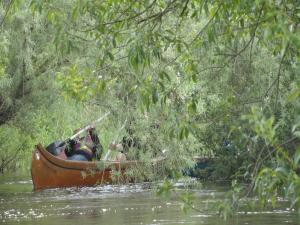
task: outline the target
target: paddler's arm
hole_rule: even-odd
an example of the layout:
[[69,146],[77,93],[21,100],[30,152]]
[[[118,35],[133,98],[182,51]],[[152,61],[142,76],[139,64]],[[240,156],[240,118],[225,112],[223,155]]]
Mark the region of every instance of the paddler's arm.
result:
[[115,150],[117,146],[118,145],[114,143],[110,143],[109,146],[108,150],[106,154],[103,159],[105,161],[107,161],[113,149],[114,150]]

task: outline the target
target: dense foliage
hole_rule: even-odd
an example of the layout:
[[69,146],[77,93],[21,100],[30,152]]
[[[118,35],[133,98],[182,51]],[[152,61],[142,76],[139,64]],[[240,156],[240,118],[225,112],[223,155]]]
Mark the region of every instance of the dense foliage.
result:
[[291,199],[291,207],[299,208],[300,185],[299,176],[299,129],[300,125],[299,112],[300,82],[299,78],[300,20],[300,2],[296,0],[277,1],[267,0],[248,1],[244,0],[216,1],[194,0],[147,0],[143,1],[111,0],[103,1],[83,0],[13,1],[2,1],[0,8],[0,109],[1,137],[10,136],[2,141],[0,155],[2,171],[18,166],[20,162],[29,157],[33,144],[37,142],[48,143],[56,139],[61,139],[71,134],[72,130],[107,111],[113,112],[109,119],[98,128],[106,147],[111,140],[120,140],[123,135],[128,135],[128,129],[120,130],[125,121],[143,146],[142,151],[134,149],[128,154],[140,158],[150,158],[159,154],[162,149],[169,150],[169,171],[178,171],[192,164],[192,155],[214,157],[213,178],[234,179],[250,183],[247,192],[238,193],[238,199],[256,190],[263,205],[271,198],[274,204],[278,195]]

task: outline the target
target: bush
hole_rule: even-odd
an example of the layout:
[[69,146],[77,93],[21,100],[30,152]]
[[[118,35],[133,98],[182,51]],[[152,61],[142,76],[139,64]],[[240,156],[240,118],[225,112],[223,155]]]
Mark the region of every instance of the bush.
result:
[[[0,148],[0,172],[3,173],[6,171],[15,171],[26,164],[29,164],[20,159],[30,158],[29,157],[27,149],[30,148],[30,144],[32,141],[30,137],[21,131],[21,129],[11,125],[2,125],[0,128],[0,141],[1,139]],[[29,160],[24,160],[27,161]]]

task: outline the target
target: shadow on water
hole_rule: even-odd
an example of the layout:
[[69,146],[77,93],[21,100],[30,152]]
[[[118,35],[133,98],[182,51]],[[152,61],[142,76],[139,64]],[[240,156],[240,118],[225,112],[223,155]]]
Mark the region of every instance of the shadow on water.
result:
[[[297,218],[295,213],[287,209],[283,200],[280,204],[280,208],[264,211],[255,211],[247,212],[239,211],[237,216],[225,222],[209,206],[213,204],[217,199],[223,199],[228,186],[207,184],[200,188],[195,188],[192,190],[195,194],[196,200],[196,205],[201,211],[201,213],[191,210],[185,213],[181,210],[181,202],[174,197],[170,199],[164,199],[155,195],[155,185],[150,183],[127,185],[112,185],[92,187],[76,188],[55,189],[33,192],[31,178],[9,177],[7,178],[0,178],[0,223],[5,224],[30,224],[35,223],[44,225],[51,224],[127,224],[167,225],[174,224],[205,224],[209,225],[224,224],[244,224],[267,225],[296,224]],[[184,183],[176,183],[177,188],[183,188]]]

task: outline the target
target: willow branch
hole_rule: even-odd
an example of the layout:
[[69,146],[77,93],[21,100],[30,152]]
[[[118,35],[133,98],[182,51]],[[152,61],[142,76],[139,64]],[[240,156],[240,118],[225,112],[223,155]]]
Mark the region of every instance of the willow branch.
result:
[[203,33],[206,29],[212,22],[217,15],[221,7],[221,4],[220,4],[217,9],[215,13],[214,14],[205,25],[197,34],[190,43],[190,45],[194,43]]
[[0,27],[2,27],[2,24],[3,26],[5,20],[12,5],[13,1],[14,0],[11,0],[8,5],[7,7],[4,15],[1,22],[0,23]]
[[278,104],[279,90],[279,86],[281,73],[282,67],[286,54],[287,51],[289,47],[289,43],[288,43],[285,48],[281,59],[277,75],[277,84],[276,93],[275,108],[276,109]]

